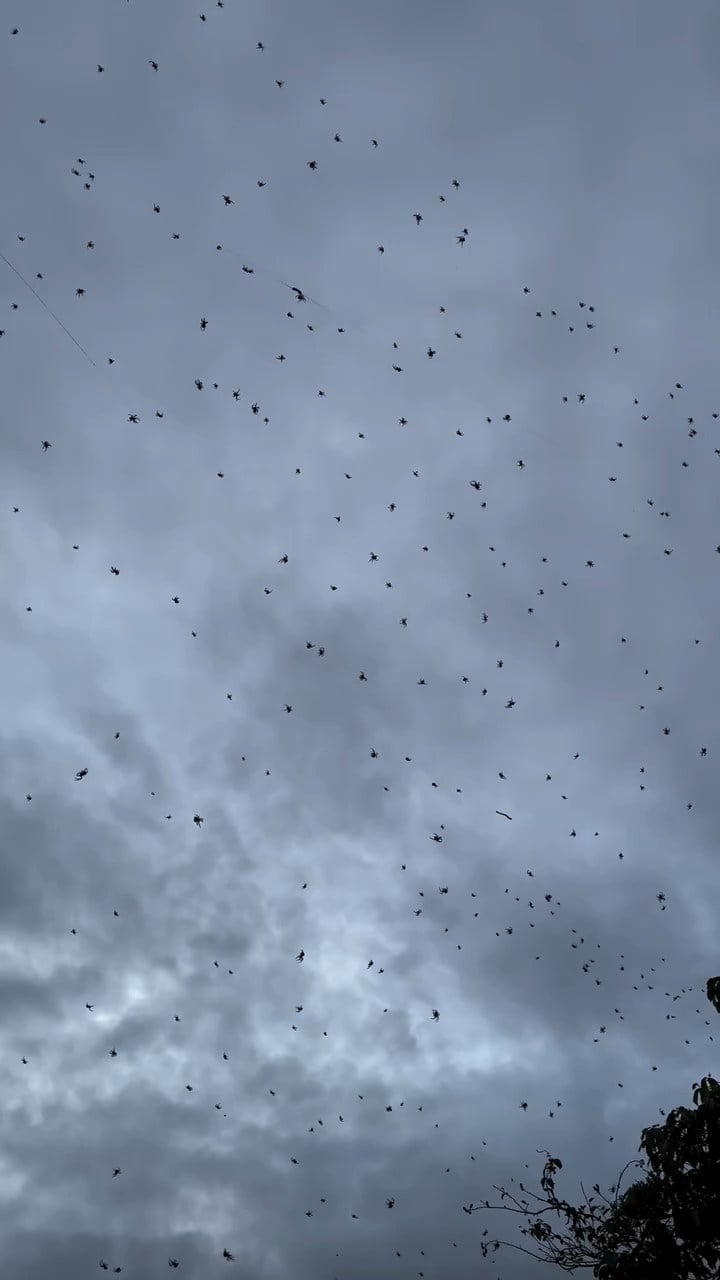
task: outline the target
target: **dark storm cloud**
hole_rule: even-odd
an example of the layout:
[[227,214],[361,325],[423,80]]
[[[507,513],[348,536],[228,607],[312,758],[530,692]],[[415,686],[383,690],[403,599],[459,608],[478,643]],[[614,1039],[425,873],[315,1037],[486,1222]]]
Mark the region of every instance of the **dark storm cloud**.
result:
[[[513,1177],[533,1186],[542,1148],[561,1154],[571,1199],[579,1178],[611,1184],[657,1112],[687,1100],[691,1081],[713,1067],[702,985],[714,966],[717,556],[714,244],[718,195],[706,160],[717,129],[712,61],[718,17],[707,2],[679,30],[674,6],[646,3],[582,12],[574,4],[307,5],[192,6],[76,3],[62,10],[37,0],[2,41],[3,189],[0,247],[87,352],[87,357],[2,262],[4,570],[0,995],[4,1016],[3,1261],[7,1275],[75,1277],[103,1259],[129,1276],[157,1276],[177,1256],[182,1276],[465,1276],[478,1270],[480,1230],[508,1224],[461,1213]],[[506,1254],[487,1274],[526,1276],[523,1255]]]

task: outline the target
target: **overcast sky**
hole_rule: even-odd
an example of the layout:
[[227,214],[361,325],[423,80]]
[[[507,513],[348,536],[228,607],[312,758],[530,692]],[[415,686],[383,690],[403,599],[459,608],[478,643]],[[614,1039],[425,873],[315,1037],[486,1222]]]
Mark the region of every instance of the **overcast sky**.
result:
[[600,6],[557,0],[364,1],[26,0],[6,9],[0,52],[3,196],[0,203],[2,703],[0,1270],[26,1280],[95,1276],[100,1260],[138,1280],[166,1275],[170,1257],[187,1280],[343,1280],[544,1276],[517,1253],[480,1260],[481,1232],[514,1229],[492,1215],[462,1213],[514,1176],[535,1185],[544,1148],[564,1159],[562,1191],[612,1182],[660,1111],[689,1101],[692,1083],[718,1066],[704,982],[717,968],[717,834],[720,398],[717,386],[717,6],[709,0],[607,0]]

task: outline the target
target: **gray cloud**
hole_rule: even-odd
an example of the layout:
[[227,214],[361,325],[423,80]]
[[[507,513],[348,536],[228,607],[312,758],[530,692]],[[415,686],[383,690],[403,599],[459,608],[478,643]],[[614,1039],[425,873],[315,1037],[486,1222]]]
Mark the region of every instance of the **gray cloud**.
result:
[[[88,360],[6,264],[0,262],[4,577],[0,896],[5,1103],[0,1190],[4,1274],[73,1277],[106,1263],[144,1280],[178,1257],[181,1277],[466,1277],[478,1269],[480,1234],[508,1224],[460,1210],[514,1177],[531,1181],[547,1147],[563,1158],[569,1196],[581,1180],[609,1184],[637,1150],[640,1129],[686,1097],[716,1056],[703,982],[716,966],[716,517],[715,238],[717,194],[706,160],[715,133],[715,7],[701,2],[680,31],[674,6],[647,2],[582,13],[572,4],[407,5],[207,7],[115,5],[101,15],[80,0],[69,11],[39,2],[0,43],[4,175],[0,249],[85,349]],[[503,1253],[485,1268],[508,1279],[529,1274],[522,1256]]]

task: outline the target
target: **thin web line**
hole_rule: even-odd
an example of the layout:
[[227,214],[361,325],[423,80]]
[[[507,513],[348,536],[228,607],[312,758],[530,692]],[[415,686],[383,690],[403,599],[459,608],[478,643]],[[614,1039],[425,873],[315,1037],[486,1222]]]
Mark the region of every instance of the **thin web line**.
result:
[[21,280],[41,304],[54,321],[57,323],[93,366],[97,368],[96,363],[89,354],[54,312],[50,308],[41,296],[12,263],[11,263],[0,250],[0,257],[5,263]]
[[[267,277],[293,291],[294,287],[284,280],[274,271],[258,263],[254,257],[247,259],[230,246],[224,244],[223,249],[244,264],[248,265],[251,261],[255,264],[251,267],[251,273]],[[303,291],[305,295],[305,300],[321,308],[343,322],[343,316],[338,312],[336,307],[323,303]],[[378,340],[378,335],[371,335],[364,326],[357,321],[344,321],[350,328],[362,333],[367,337],[374,337]]]

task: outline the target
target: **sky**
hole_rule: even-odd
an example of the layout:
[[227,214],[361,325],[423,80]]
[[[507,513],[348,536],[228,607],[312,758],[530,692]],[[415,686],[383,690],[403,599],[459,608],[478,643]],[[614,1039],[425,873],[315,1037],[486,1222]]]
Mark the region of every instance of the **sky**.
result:
[[518,1242],[517,1224],[491,1212],[462,1213],[514,1179],[536,1187],[545,1149],[564,1160],[559,1190],[577,1200],[580,1180],[612,1185],[641,1136],[718,1064],[705,980],[718,970],[717,762],[720,394],[716,385],[718,188],[712,160],[720,122],[715,63],[720,21],[711,0],[580,3],[522,0],[366,3],[212,0],[14,0],[0,34],[3,194],[0,204],[1,657],[0,1046],[0,1270],[30,1280],[114,1273],[145,1280],[176,1270],[189,1280],[341,1280],[547,1276],[545,1269],[507,1248],[482,1261],[483,1230]]

